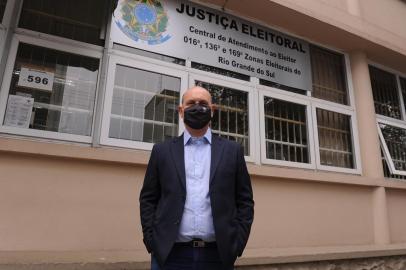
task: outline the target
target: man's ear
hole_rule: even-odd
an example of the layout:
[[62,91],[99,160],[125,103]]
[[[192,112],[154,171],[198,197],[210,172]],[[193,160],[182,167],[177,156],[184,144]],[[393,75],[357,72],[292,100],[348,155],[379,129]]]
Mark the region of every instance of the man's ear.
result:
[[178,112],[181,118],[183,119],[184,115],[184,112],[183,107],[184,106],[180,105],[178,107]]
[[211,117],[215,116],[214,115],[214,113],[218,108],[218,106],[216,104],[212,104],[211,106],[210,104],[211,112]]

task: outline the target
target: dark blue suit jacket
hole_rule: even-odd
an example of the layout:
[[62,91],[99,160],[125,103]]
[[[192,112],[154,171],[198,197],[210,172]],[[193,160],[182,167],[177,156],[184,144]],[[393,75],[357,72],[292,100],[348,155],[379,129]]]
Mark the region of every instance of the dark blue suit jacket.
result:
[[[180,222],[182,217],[186,198],[186,185],[183,134],[182,136],[154,145],[151,154],[139,200],[141,221],[145,246],[149,252],[153,252],[160,265],[163,265],[178,235]],[[225,266],[233,265],[237,257],[242,254],[249,236],[254,214],[254,204],[251,184],[244,157],[242,147],[236,143],[213,135],[211,149],[211,161],[209,194],[211,201],[213,220],[219,254]]]

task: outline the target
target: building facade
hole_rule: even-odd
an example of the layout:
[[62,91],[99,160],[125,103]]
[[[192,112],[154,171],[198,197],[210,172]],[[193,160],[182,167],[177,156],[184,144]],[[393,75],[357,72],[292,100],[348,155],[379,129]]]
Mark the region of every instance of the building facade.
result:
[[241,143],[252,180],[255,203],[255,220],[247,247],[236,266],[254,269],[289,269],[282,264],[293,263],[298,267],[316,269],[315,262],[326,261],[319,269],[342,265],[357,269],[355,259],[373,269],[377,262],[391,264],[392,269],[406,269],[406,187],[406,2],[399,0],[267,0],[143,1],[139,0],[97,1],[0,0],[0,267],[75,267],[98,267],[102,264],[115,269],[147,269],[150,258],[143,245],[139,216],[138,197],[153,144],[180,135],[184,127],[176,112],[182,95],[193,84],[209,89],[217,106],[212,122],[212,129],[215,134]]

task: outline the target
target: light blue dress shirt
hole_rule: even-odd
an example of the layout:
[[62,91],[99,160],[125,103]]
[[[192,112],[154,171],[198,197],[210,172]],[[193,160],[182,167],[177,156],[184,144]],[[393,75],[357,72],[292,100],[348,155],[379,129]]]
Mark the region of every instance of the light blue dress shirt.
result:
[[215,241],[215,236],[209,191],[210,172],[211,160],[211,147],[212,133],[210,127],[203,137],[191,137],[190,133],[186,130],[184,132],[184,155],[186,179],[186,199],[178,237],[176,242],[185,242],[190,241],[194,238],[199,238],[207,242]]

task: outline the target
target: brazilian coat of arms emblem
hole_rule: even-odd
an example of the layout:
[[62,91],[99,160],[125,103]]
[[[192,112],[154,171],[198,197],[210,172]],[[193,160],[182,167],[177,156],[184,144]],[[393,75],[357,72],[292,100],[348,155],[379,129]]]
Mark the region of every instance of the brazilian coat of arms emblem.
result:
[[125,35],[135,41],[141,40],[146,42],[150,45],[160,44],[166,41],[170,38],[171,35],[165,34],[168,26],[168,17],[160,0],[123,0],[119,2],[118,13],[120,17],[115,19],[116,24]]

